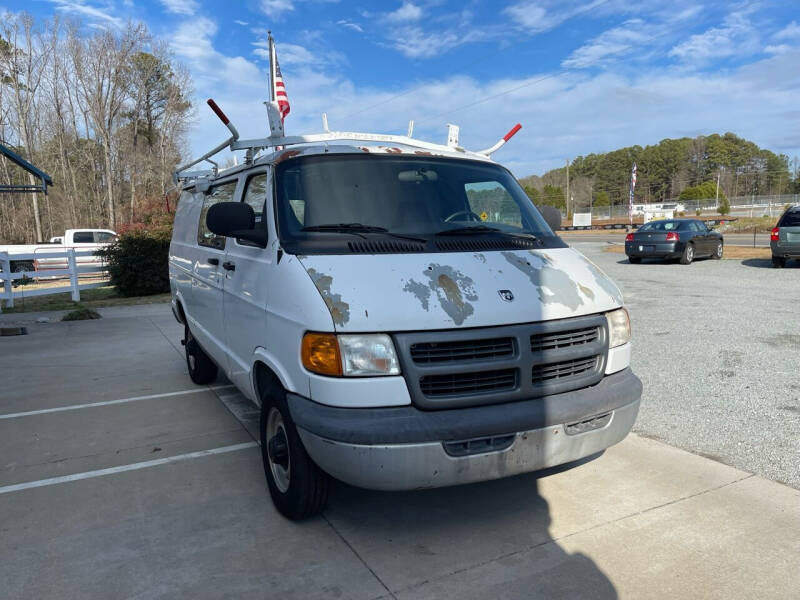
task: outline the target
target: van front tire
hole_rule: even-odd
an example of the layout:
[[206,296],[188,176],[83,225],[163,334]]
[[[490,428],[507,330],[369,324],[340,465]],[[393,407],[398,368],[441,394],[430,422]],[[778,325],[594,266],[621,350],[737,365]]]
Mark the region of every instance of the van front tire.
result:
[[201,385],[209,384],[216,380],[218,372],[217,366],[207,354],[202,349],[192,334],[187,324],[185,330],[184,344],[187,366],[190,377],[194,383]]
[[260,435],[262,458],[266,478],[271,498],[278,511],[287,518],[293,520],[301,520],[320,513],[326,507],[331,481],[330,477],[317,466],[306,452],[290,414],[283,389],[278,383],[271,383],[262,395],[260,426]]

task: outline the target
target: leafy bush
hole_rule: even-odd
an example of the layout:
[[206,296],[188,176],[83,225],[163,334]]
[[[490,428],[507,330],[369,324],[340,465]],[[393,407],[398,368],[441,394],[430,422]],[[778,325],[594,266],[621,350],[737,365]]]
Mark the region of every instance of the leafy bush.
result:
[[168,255],[170,239],[166,231],[155,232],[139,229],[131,229],[120,235],[118,240],[97,253],[106,261],[112,283],[122,296],[143,296],[169,292],[168,266]]
[[[682,191],[679,196],[679,200],[683,201],[690,200],[701,200],[712,199],[716,197],[716,183],[713,181],[707,181],[698,185],[687,188]],[[725,197],[724,191],[720,188],[719,193],[720,203]]]
[[730,203],[728,199],[723,195],[719,198],[718,209],[718,213],[721,215],[728,215],[730,212]]
[[80,306],[80,307],[66,314],[62,317],[61,321],[66,321],[87,320],[100,319],[101,315],[96,311],[90,308]]

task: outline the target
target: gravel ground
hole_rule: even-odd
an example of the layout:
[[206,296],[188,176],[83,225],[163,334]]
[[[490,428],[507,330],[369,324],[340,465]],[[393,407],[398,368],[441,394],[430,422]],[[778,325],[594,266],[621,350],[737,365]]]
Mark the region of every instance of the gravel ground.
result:
[[676,263],[647,262],[631,266],[624,255],[602,252],[604,244],[577,243],[572,244],[603,269],[621,288],[631,314],[634,346],[631,366],[644,383],[643,404],[634,430],[641,434],[800,489],[800,261],[791,261],[784,270],[773,269],[766,260],[700,260],[686,267]]

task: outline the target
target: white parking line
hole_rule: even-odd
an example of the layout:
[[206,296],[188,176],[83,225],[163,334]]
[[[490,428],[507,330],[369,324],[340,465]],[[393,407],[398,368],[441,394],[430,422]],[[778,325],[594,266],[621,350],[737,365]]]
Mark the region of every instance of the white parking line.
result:
[[122,399],[66,406],[53,408],[6,414],[0,414],[0,420],[58,412],[76,410],[95,407],[126,403],[172,396],[184,395],[217,390],[226,389],[234,387],[233,385],[216,386],[197,388],[173,392],[140,396]]
[[129,471],[138,470],[170,463],[237,451],[259,446],[257,442],[253,441],[227,446],[184,454],[131,464],[46,479],[0,487],[0,494],[9,493],[34,488],[98,477]]

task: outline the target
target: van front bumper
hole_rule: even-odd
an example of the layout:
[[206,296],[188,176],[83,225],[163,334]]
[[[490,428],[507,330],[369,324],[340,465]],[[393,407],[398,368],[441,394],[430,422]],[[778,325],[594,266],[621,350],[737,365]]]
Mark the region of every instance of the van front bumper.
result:
[[595,386],[561,394],[503,404],[424,412],[412,406],[389,408],[351,409],[325,406],[293,394],[287,394],[289,408],[307,452],[321,468],[335,478],[358,487],[385,490],[404,490],[440,487],[501,478],[564,464],[595,454],[624,439],[631,429],[638,413],[642,388],[640,380],[628,369],[605,377]]

